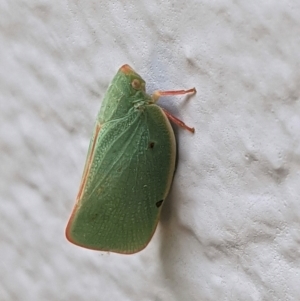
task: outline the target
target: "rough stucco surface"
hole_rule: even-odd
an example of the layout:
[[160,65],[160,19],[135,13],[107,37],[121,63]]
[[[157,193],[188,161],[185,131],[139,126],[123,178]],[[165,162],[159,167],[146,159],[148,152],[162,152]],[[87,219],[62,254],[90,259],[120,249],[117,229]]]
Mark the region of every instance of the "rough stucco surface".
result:
[[[0,140],[1,158],[0,181],[0,300],[157,300],[299,300],[300,246],[300,103],[299,99],[300,61],[300,5],[292,1],[167,1],[161,2],[133,1],[123,4],[117,1],[20,1],[0,0]],[[149,246],[140,253],[128,256],[85,250],[67,242],[64,235],[65,226],[74,203],[96,114],[107,86],[117,70],[124,62],[131,65],[146,79],[150,93],[156,89],[197,88],[198,92],[194,97],[163,98],[160,103],[175,115],[197,129],[195,134],[176,128],[179,154],[177,170],[171,191],[163,209],[161,222]]]

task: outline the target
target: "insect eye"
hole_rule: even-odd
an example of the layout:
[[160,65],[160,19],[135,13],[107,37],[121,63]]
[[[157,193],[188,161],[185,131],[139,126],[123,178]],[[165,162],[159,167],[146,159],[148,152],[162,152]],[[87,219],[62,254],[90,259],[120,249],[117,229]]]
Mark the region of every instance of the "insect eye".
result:
[[134,79],[131,84],[132,86],[135,90],[139,90],[141,86],[141,82],[137,79]]

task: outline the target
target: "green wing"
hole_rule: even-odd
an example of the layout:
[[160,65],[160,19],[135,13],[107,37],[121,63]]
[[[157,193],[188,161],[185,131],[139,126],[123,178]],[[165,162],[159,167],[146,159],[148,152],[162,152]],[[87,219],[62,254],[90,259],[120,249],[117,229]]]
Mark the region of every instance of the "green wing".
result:
[[92,140],[79,194],[77,201],[68,225],[66,233],[69,240],[76,244],[87,248],[122,253],[134,253],[144,248],[150,240],[156,228],[162,204],[168,193],[174,173],[176,151],[174,134],[169,122],[161,108],[156,105],[146,105],[139,109],[132,109],[125,117],[105,123],[102,127],[96,126]]

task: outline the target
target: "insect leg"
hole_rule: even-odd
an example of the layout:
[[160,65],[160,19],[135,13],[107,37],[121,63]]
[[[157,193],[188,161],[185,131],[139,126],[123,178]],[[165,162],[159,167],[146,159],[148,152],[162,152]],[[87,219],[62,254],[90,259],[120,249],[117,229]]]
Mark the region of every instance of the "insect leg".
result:
[[182,121],[164,109],[162,107],[162,109],[168,118],[170,120],[179,126],[193,133],[195,132],[195,129],[188,126]]
[[[156,102],[161,96],[165,96],[180,95],[192,93],[196,93],[196,89],[194,88],[186,90],[181,90],[161,91],[155,91],[153,95],[152,96],[153,101]],[[164,112],[168,118],[170,120],[176,124],[189,131],[193,133],[194,133],[195,129],[188,126],[182,121],[164,109],[163,110]]]
[[152,98],[154,101],[155,102],[162,96],[167,96],[180,95],[192,93],[196,93],[196,89],[194,88],[186,90],[180,90],[162,91],[155,91],[152,96]]

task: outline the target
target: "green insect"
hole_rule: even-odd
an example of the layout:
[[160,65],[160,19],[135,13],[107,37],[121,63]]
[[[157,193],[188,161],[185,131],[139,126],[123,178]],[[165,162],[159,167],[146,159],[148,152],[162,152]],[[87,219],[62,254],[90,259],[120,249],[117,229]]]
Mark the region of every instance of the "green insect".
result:
[[98,114],[89,148],[80,186],[75,205],[66,229],[66,236],[69,241],[75,244],[89,249],[128,254],[137,252],[146,247],[154,233],[158,222],[163,202],[166,198],[170,188],[175,169],[176,143],[174,135],[169,119],[191,132],[195,130],[155,104],[160,96],[192,93],[196,92],[195,88],[187,90],[171,91],[157,91],[151,96],[145,93],[145,82],[129,65],[124,65],[119,70],[112,81],[104,97],[101,108]]

